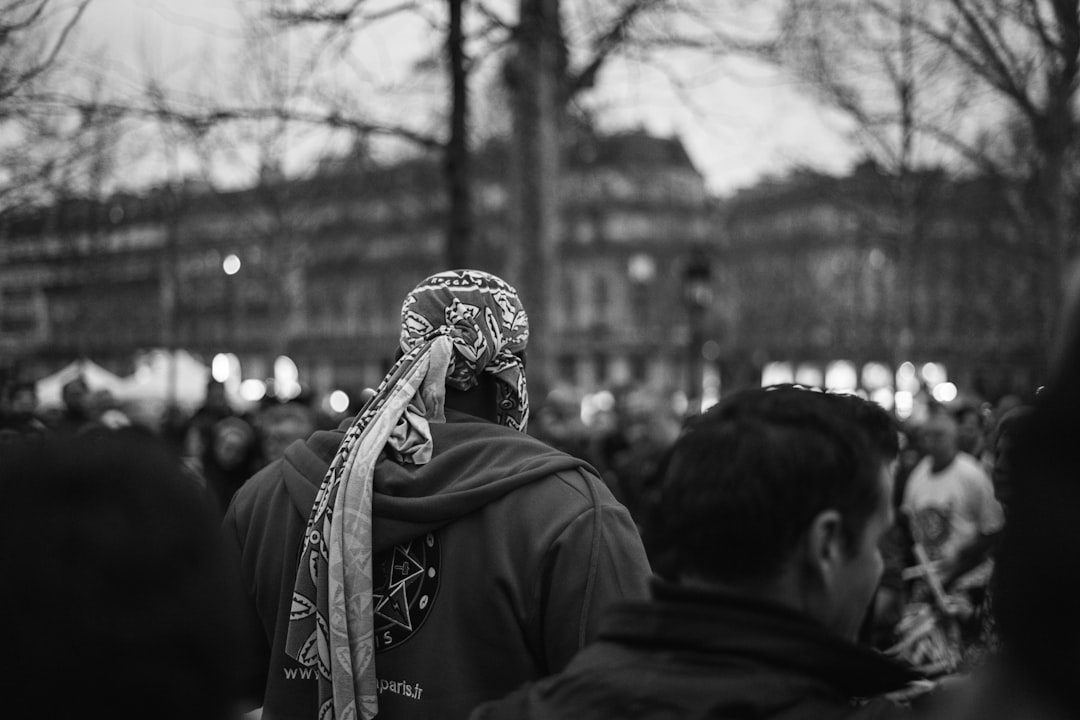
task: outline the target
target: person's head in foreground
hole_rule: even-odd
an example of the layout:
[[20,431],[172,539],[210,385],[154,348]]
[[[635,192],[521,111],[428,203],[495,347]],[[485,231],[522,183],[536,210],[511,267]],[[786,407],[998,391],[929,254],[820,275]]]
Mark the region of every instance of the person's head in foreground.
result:
[[6,579],[0,613],[5,620],[4,645],[14,660],[5,671],[7,703],[50,715],[48,708],[78,708],[78,713],[109,718],[228,718],[235,714],[236,596],[230,594],[218,540],[218,525],[197,485],[181,473],[178,461],[164,446],[144,437],[118,433],[116,437],[34,439],[6,445],[0,455],[0,482],[5,501],[0,505],[0,574]]
[[690,423],[675,445],[661,476],[657,503],[644,530],[646,543],[657,545],[659,572],[678,584],[718,587],[770,600],[800,611],[846,639],[854,639],[884,570],[878,544],[892,524],[892,465],[898,451],[898,436],[891,418],[879,407],[853,396],[831,394],[792,386],[777,386],[735,393]]
[[[529,410],[525,373],[525,351],[529,336],[528,317],[516,290],[501,278],[482,271],[463,269],[437,273],[420,282],[404,299],[401,314],[400,352],[404,355],[432,347],[431,358],[420,395],[430,416],[438,420],[444,402],[453,408],[521,430],[527,426]],[[448,350],[439,352],[440,339]]]
[[[374,642],[372,627],[373,602],[346,602],[340,594],[331,599],[331,582],[359,586],[370,577],[371,501],[363,499],[373,488],[376,462],[384,453],[398,463],[416,468],[430,463],[434,450],[432,425],[445,425],[447,408],[525,432],[529,414],[523,354],[529,333],[527,316],[515,289],[498,277],[481,271],[463,269],[437,273],[422,281],[404,298],[398,359],[345,433],[315,499],[298,567],[310,569],[297,575],[293,601],[328,611],[299,613],[290,620],[286,651],[301,664],[319,667],[319,706],[326,717],[373,717],[379,712],[375,681]],[[339,543],[322,541],[341,532],[357,549],[358,563],[339,549]],[[337,634],[348,647],[334,653],[334,622],[347,614],[346,631]]]
[[878,406],[858,398],[792,386],[778,386],[735,393],[687,423],[661,468],[643,522],[643,536],[657,574],[649,601],[619,605],[607,613],[597,641],[581,650],[566,670],[475,710],[473,720],[521,718],[746,718],[845,717],[874,698],[874,711],[896,708],[882,695],[906,690],[918,673],[854,641],[884,569],[878,543],[892,524],[892,475],[899,437],[891,418]]

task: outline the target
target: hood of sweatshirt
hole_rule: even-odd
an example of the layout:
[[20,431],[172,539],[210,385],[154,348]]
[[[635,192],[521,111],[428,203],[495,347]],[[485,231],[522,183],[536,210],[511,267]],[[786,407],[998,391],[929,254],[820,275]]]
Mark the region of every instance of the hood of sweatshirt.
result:
[[[580,470],[596,474],[595,470],[582,460],[557,450],[524,433],[448,409],[446,413],[447,423],[431,423],[433,450],[432,459],[425,465],[402,464],[384,454],[376,464],[372,499],[374,547],[376,552],[411,540],[483,507],[515,489],[560,472]],[[302,516],[308,517],[319,488],[351,419],[337,429],[317,432],[306,441],[297,441],[287,449],[281,462],[285,483],[294,506]]]

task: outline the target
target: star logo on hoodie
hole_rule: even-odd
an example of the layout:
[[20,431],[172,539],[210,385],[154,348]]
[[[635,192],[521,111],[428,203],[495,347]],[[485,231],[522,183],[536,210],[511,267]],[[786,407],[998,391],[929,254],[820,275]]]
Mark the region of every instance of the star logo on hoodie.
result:
[[430,533],[425,536],[378,553],[374,558],[375,586],[373,590],[376,651],[387,649],[403,642],[419,629],[430,610],[439,585],[439,550],[436,536]]

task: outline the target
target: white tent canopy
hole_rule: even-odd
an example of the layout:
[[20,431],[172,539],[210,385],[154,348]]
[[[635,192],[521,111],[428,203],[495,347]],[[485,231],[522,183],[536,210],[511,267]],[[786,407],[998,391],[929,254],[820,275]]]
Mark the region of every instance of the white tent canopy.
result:
[[136,371],[130,376],[121,378],[89,359],[76,360],[55,373],[39,380],[36,384],[39,406],[44,409],[62,407],[62,387],[80,375],[84,378],[90,391],[106,390],[121,404],[143,406],[145,412],[153,415],[172,403],[190,411],[204,401],[211,369],[185,350],[170,351],[155,349],[141,354],[136,360]]
[[124,379],[124,384],[116,394],[118,399],[127,402],[140,402],[166,405],[172,403],[187,408],[194,408],[204,401],[206,394],[206,385],[210,375],[210,368],[185,350],[170,351],[157,349],[142,354],[136,361],[136,369],[133,375]]
[[106,390],[118,397],[126,384],[126,380],[114,374],[87,358],[74,361],[55,373],[37,381],[36,388],[39,405],[44,408],[62,406],[62,387],[82,374],[90,391]]

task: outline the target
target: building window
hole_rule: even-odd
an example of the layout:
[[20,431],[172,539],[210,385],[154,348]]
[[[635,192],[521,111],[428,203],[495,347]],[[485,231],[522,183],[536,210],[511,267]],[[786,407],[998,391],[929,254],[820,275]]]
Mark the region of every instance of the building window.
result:
[[609,359],[607,355],[603,353],[597,353],[594,357],[595,378],[598,385],[603,385],[607,383],[610,377],[609,368]]
[[564,324],[568,327],[572,328],[578,325],[580,318],[574,316],[580,304],[577,302],[576,289],[573,275],[569,273],[563,277],[562,286],[562,313],[564,320]]
[[558,367],[559,379],[573,384],[576,380],[577,365],[575,356],[571,355],[563,355],[558,358]]
[[591,216],[577,220],[574,226],[574,240],[579,244],[586,245],[594,242],[597,234],[595,221]]
[[608,322],[610,319],[610,289],[606,277],[602,275],[596,275],[594,279],[593,295],[595,312],[595,317],[598,322]]

